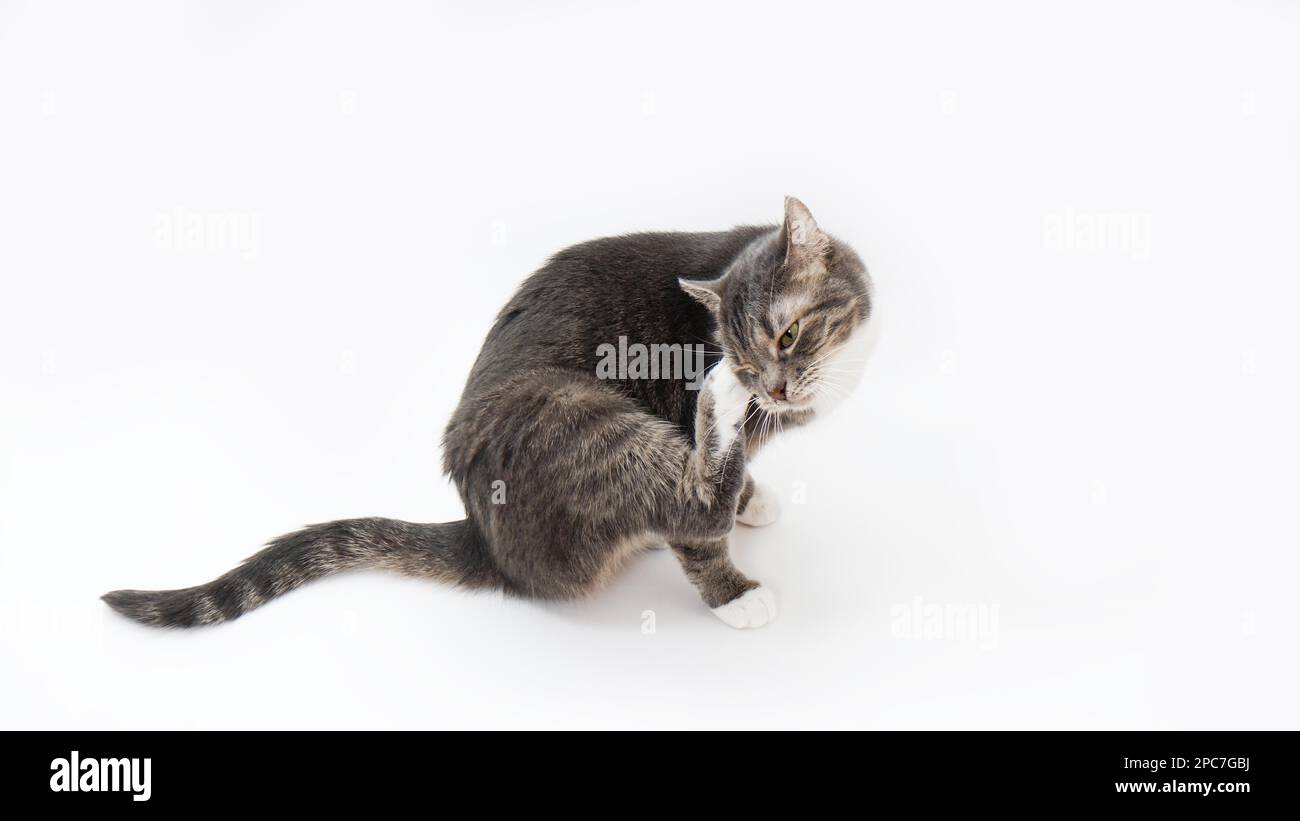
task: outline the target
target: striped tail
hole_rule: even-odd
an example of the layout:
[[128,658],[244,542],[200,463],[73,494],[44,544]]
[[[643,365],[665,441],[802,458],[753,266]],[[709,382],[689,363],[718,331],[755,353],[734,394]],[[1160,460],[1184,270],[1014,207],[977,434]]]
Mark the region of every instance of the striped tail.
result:
[[502,587],[500,579],[474,526],[466,520],[437,524],[419,524],[380,518],[365,518],[313,525],[278,538],[229,572],[208,583],[184,589],[158,591],[120,590],[105,594],[102,599],[118,612],[144,624],[168,627],[188,627],[229,621],[311,580],[348,569],[377,567],[473,588]]

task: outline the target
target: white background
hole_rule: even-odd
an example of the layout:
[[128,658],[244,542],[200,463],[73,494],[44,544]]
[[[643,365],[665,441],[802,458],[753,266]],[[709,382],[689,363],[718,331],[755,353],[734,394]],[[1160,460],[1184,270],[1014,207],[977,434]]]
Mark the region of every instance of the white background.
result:
[[[1296,298],[1300,296],[1300,11],[1284,2],[739,4],[462,3],[434,9],[386,3],[3,3],[0,18],[0,728],[862,727],[887,728],[1296,728],[1299,467]],[[734,536],[737,564],[776,590],[783,613],[768,629],[734,632],[705,610],[668,553],[648,554],[591,601],[548,607],[372,572],[320,581],[227,626],[183,633],[144,629],[113,614],[96,597],[114,587],[180,587],[214,578],[274,536],[309,522],[373,514],[424,521],[460,518],[459,498],[440,474],[438,440],[491,318],[521,280],[560,247],[595,236],[644,229],[704,230],[778,219],[785,193],[803,197],[825,228],[857,246],[876,278],[878,344],[859,394],[835,416],[765,451],[752,467],[786,499],[780,523]],[[178,214],[234,216],[259,232],[248,249],[179,247],[157,234]],[[984,615],[983,638],[929,620],[957,606]],[[1065,222],[1135,228],[1099,241],[1057,231]]]

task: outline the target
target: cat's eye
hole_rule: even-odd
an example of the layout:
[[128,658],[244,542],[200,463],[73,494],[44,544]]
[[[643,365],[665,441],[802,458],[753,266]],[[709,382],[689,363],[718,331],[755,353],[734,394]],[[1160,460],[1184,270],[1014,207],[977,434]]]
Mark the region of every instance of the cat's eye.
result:
[[793,345],[799,334],[799,322],[795,321],[785,332],[779,339],[779,345],[781,349],[785,349]]

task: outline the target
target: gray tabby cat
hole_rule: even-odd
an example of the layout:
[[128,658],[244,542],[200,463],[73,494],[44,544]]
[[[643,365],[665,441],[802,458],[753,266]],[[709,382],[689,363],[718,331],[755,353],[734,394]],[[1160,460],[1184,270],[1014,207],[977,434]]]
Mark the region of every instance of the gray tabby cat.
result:
[[[592,593],[640,550],[667,542],[707,606],[733,628],[762,627],[777,614],[773,593],[734,567],[727,544],[734,523],[761,526],[776,520],[776,499],[747,475],[746,460],[778,430],[810,421],[856,385],[871,303],[865,267],[852,249],[823,232],[801,201],[787,197],[782,225],[745,227],[715,233],[647,233],[595,240],[561,251],[522,284],[490,329],[444,438],[444,470],[455,480],[466,510],[465,520],[422,525],[375,517],[313,525],[275,540],[235,569],[205,585],[170,591],[119,590],[102,597],[112,608],[146,625],[191,626],[228,621],[312,579],[350,568],[381,567],[470,588],[552,600]],[[598,376],[598,349],[621,338],[643,343],[706,343],[707,377],[695,387],[683,379],[603,379]]]

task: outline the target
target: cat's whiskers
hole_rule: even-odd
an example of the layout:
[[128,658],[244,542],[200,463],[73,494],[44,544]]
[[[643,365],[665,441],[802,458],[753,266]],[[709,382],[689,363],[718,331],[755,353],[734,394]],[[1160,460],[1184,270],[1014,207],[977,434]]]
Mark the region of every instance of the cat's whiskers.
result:
[[764,442],[770,437],[771,433],[772,421],[774,414],[765,410],[759,438],[760,443]]
[[816,391],[839,399],[845,399],[849,397],[850,393],[849,389],[836,383],[823,379],[817,384]]
[[698,437],[701,442],[708,442],[708,436],[715,430],[719,419],[723,417],[729,417],[738,410],[749,403],[751,397],[746,397],[742,403],[737,403],[730,406],[721,412],[715,405],[712,416],[702,436]]

